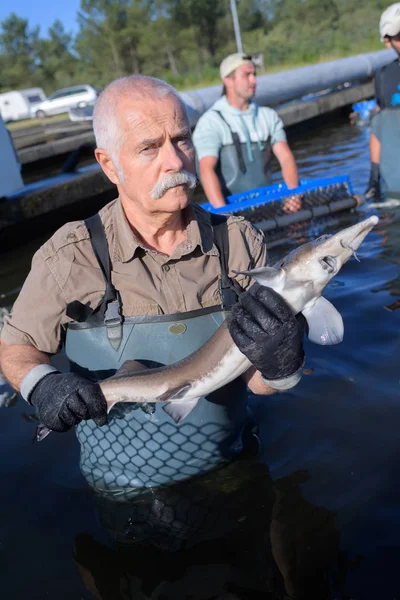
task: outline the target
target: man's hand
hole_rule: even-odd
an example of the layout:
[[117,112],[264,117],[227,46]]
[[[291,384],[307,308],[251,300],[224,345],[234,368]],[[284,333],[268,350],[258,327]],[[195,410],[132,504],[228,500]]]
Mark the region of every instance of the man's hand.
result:
[[289,197],[284,200],[282,208],[283,212],[287,214],[289,214],[301,210],[303,197],[303,196],[298,194]]
[[231,337],[239,349],[262,375],[267,381],[274,381],[288,378],[300,370],[304,361],[303,339],[305,320],[301,314],[296,318],[289,307],[279,294],[270,288],[255,283],[249,290],[241,295],[238,303],[234,305],[228,325]]
[[367,188],[364,195],[368,199],[372,198],[379,201],[381,199],[380,188],[380,176],[379,163],[371,162],[370,178],[368,184]]
[[91,382],[73,372],[64,374],[56,372],[47,375],[36,384],[28,399],[36,409],[40,421],[51,430],[59,432],[64,432],[86,419],[93,419],[97,425],[101,426],[107,423],[107,404],[99,385]]

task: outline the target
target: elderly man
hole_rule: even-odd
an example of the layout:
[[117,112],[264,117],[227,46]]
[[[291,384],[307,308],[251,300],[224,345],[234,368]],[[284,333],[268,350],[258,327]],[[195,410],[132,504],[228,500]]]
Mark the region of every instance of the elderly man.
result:
[[[120,196],[88,221],[67,223],[34,255],[31,271],[1,333],[1,369],[14,387],[36,408],[40,421],[52,430],[61,432],[75,426],[81,447],[81,470],[92,487],[119,498],[129,497],[147,488],[180,481],[212,469],[236,456],[251,439],[251,419],[247,409],[246,382],[255,393],[267,394],[296,385],[304,358],[301,327],[283,300],[271,290],[256,285],[242,294],[232,313],[230,332],[238,346],[254,365],[245,376],[200,402],[179,426],[161,408],[160,403],[119,403],[108,414],[105,399],[97,382],[111,375],[128,359],[135,359],[149,366],[174,363],[202,346],[220,325],[229,307],[237,301],[236,291],[249,289],[250,280],[232,272],[265,265],[267,256],[263,236],[241,218],[224,218],[216,224],[202,208],[189,202],[196,181],[194,153],[186,110],[174,88],[152,77],[134,76],[113,81],[101,94],[94,110],[94,128],[97,144],[96,157],[107,177],[116,184]],[[62,374],[51,365],[51,358],[63,345],[72,370]],[[234,249],[225,265],[228,246]]]
[[[197,155],[201,181],[208,199],[214,207],[220,207],[226,205],[225,196],[264,186],[271,184],[270,158],[272,149],[280,164],[284,181],[290,189],[298,186],[298,175],[295,161],[288,144],[282,121],[273,109],[266,107],[259,107],[254,100],[256,89],[256,70],[251,56],[239,52],[225,58],[220,65],[220,74],[224,85],[222,97],[201,117],[195,129],[193,139]],[[301,206],[299,198],[294,197],[285,203],[287,211],[298,210]]]
[[370,198],[380,199],[380,184],[382,180],[382,186],[386,199],[393,199],[400,200],[400,174],[398,166],[400,147],[400,15],[400,1],[388,7],[382,14],[379,26],[380,38],[387,48],[392,48],[398,55],[394,61],[377,72],[375,76],[375,95],[378,107],[378,111],[372,121],[370,141],[370,150],[371,166],[369,183],[365,195]]

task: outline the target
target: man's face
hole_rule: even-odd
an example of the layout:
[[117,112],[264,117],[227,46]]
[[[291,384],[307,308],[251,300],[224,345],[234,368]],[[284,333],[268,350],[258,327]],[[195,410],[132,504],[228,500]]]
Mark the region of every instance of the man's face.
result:
[[177,185],[164,192],[160,198],[154,200],[152,193],[156,185],[161,183],[166,177],[180,172],[184,170],[195,175],[195,157],[190,128],[186,116],[178,99],[170,96],[161,99],[121,100],[119,106],[119,126],[123,140],[119,155],[119,162],[123,175],[117,183],[121,198],[137,204],[147,213],[173,213],[186,207],[190,200],[192,192],[187,185]]
[[389,48],[393,48],[400,57],[400,32],[395,36],[385,36],[384,41],[385,45]]
[[253,64],[249,63],[238,67],[234,72],[231,78],[231,87],[236,96],[244,100],[249,100],[254,98],[256,90],[256,70]]

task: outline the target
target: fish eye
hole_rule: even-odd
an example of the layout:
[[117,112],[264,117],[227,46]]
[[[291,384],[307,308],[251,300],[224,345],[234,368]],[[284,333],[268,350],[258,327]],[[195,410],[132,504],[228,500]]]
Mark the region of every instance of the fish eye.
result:
[[330,238],[332,236],[330,235],[323,235],[319,237],[315,240],[318,242],[326,240]]

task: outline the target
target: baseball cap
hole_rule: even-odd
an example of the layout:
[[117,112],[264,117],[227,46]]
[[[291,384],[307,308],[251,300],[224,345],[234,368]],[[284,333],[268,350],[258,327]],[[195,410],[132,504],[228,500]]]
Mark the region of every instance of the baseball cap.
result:
[[236,69],[241,66],[245,64],[253,64],[251,55],[243,53],[236,53],[228,56],[221,62],[220,69],[220,73],[221,79],[223,79],[232,73]]
[[379,26],[381,41],[383,41],[385,36],[395,36],[400,33],[400,2],[390,5],[383,13],[382,13]]

